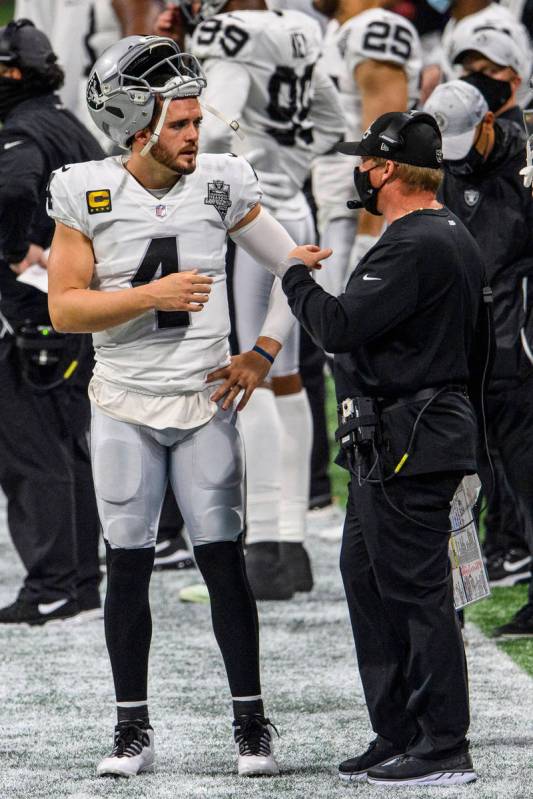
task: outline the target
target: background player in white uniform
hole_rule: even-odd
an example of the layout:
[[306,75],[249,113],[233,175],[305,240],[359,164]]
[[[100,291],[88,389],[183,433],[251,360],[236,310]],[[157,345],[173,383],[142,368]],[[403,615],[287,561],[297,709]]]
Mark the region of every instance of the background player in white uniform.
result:
[[[333,84],[317,64],[321,47],[321,28],[311,16],[295,11],[269,11],[262,0],[232,0],[228,2],[202,2],[199,16],[204,20],[196,27],[189,48],[200,59],[208,77],[206,101],[221,110],[228,119],[238,119],[245,141],[239,141],[228,126],[210,114],[205,119],[201,147],[207,152],[243,151],[256,167],[264,194],[263,203],[296,241],[314,239],[313,217],[302,190],[314,155],[330,150],[343,134],[343,115]],[[311,590],[312,578],[308,557],[303,545],[309,494],[312,421],[307,397],[299,375],[299,331],[296,327],[271,372],[274,393],[266,386],[257,390],[241,418],[247,455],[247,570],[255,597],[262,599],[287,599],[296,590]],[[238,339],[241,349],[248,349],[255,339],[266,312],[273,279],[239,246],[235,256],[234,285]],[[282,543],[282,565],[278,555],[278,540]],[[183,14],[191,8],[191,4],[182,3]]]
[[[346,139],[359,139],[372,121],[383,113],[411,109],[417,101],[421,66],[421,48],[417,32],[408,20],[383,8],[384,2],[373,0],[314,0],[315,8],[330,18],[324,44],[322,64],[337,86],[347,125]],[[326,290],[336,296],[342,292],[348,275],[380,234],[382,221],[362,210],[357,217],[357,238],[354,245],[356,229],[356,214],[345,206],[353,197],[353,170],[338,153],[316,159],[313,168],[313,192],[318,210],[318,223],[322,246],[333,246],[334,254],[326,269],[316,277]]]
[[93,63],[105,49],[123,36],[150,33],[164,0],[15,0],[15,18],[27,18],[32,20],[35,26],[47,34],[65,72],[65,83],[60,93],[65,106],[80,118],[97,137],[104,148],[108,142],[93,125],[86,110],[85,100],[86,78]]
[[[197,155],[201,110],[197,99],[205,82],[195,58],[179,52],[174,42],[156,37],[128,37],[110,48],[95,65],[88,86],[88,103],[95,121],[117,145],[131,146],[131,155],[64,167],[51,175],[49,210],[58,223],[49,265],[50,312],[56,329],[95,332],[96,369],[90,391],[93,409],[91,448],[97,502],[107,548],[108,584],[105,611],[106,639],[114,677],[118,715],[114,750],[99,764],[98,773],[128,776],[153,767],[154,750],[147,703],[147,675],[151,628],[148,593],[158,519],[168,478],[172,484],[194,546],[195,557],[210,594],[214,630],[225,663],[233,699],[240,775],[278,773],[272,753],[270,725],[264,716],[259,677],[257,612],[246,577],[242,550],[243,506],[243,454],[232,401],[244,390],[239,408],[245,405],[256,385],[264,379],[293,321],[281,291],[276,292],[255,349],[229,361],[228,341],[229,321],[225,280],[226,237],[239,229],[241,244],[252,247],[274,271],[287,259],[295,242],[259,205],[260,193],[255,175],[247,161],[230,155]],[[214,393],[205,385],[209,375],[222,383]]]

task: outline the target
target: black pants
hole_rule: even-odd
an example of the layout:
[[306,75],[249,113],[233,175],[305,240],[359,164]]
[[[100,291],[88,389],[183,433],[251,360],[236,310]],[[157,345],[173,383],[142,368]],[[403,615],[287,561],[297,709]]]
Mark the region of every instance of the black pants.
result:
[[487,494],[484,493],[483,499],[487,506],[485,521],[486,530],[484,544],[484,550],[487,556],[493,553],[506,553],[512,548],[528,548],[525,536],[525,524],[522,511],[509,485],[505,470],[501,461],[499,449],[492,448],[490,452],[495,475],[494,486],[492,490],[492,475],[486,476],[486,472],[489,467],[485,457],[482,457],[484,481]]
[[[360,672],[372,726],[376,733],[396,743],[413,755],[430,758],[444,752],[466,748],[465,737],[469,724],[469,708],[466,663],[461,633],[453,604],[453,593],[448,556],[448,533],[428,530],[410,523],[389,506],[379,485],[360,486],[351,480],[341,554],[341,568],[350,614]],[[461,476],[455,473],[434,474],[399,478],[386,484],[387,493],[394,504],[416,520],[444,531],[448,529],[450,503]]]
[[[486,401],[487,430],[490,449],[497,449],[510,488],[519,507],[520,515],[524,522],[524,531],[527,545],[533,554],[533,377],[526,381],[495,391],[492,386]],[[491,480],[486,459],[481,451],[479,461],[479,473],[483,486],[490,490]],[[529,601],[533,603],[533,576],[529,586]]]
[[58,388],[46,393],[37,393],[22,380],[13,348],[0,362],[0,485],[7,497],[8,523],[10,535],[27,572],[21,594],[27,601],[50,602],[65,598],[97,597],[100,578],[98,559],[99,525],[87,443],[85,436],[89,419],[89,402],[85,388]]
[[311,457],[310,501],[324,504],[331,500],[331,485],[328,471],[329,465],[329,443],[328,438],[325,405],[325,383],[324,372],[325,356],[323,352],[312,340],[306,331],[301,327],[300,352],[300,372],[303,384],[308,396],[313,420],[313,443]]

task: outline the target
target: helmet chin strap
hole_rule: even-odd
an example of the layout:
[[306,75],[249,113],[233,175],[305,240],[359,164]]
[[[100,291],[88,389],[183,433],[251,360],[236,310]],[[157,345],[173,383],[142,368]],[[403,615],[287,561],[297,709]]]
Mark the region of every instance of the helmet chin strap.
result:
[[246,138],[244,134],[240,129],[239,121],[235,120],[229,121],[220,111],[208,103],[202,102],[201,107],[216,117],[228,126],[238,137],[242,142]]
[[[169,106],[174,97],[165,97],[156,127],[149,140],[140,152],[140,155],[144,157],[149,153],[153,146],[157,143],[166,118]],[[242,142],[245,138],[245,136],[240,129],[239,123],[235,120],[229,121],[220,111],[209,104],[205,103],[201,103],[201,107],[206,110],[226,124],[239,138]]]
[[169,106],[173,98],[171,96],[164,99],[160,115],[156,127],[149,140],[140,152],[141,157],[146,157],[154,145],[158,142],[161,131],[165,121]]

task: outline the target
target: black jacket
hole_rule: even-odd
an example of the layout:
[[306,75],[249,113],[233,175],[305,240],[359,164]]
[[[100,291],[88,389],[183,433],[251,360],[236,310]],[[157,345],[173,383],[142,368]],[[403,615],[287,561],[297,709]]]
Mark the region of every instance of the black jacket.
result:
[[[283,280],[283,287],[294,315],[326,351],[335,353],[335,379],[338,399],[359,395],[381,398],[388,403],[426,389],[448,386],[465,386],[471,382],[481,360],[477,348],[483,349],[482,289],[484,282],[484,270],[480,251],[472,237],[458,219],[445,209],[415,211],[393,222],[353,271],[344,294],[336,299],[322,290],[302,265],[289,268]],[[406,474],[450,470],[475,470],[475,448],[476,428],[473,408],[461,389],[445,394],[428,409],[420,423],[417,438],[417,454],[405,469]],[[397,463],[405,448],[420,404],[402,405],[398,412],[382,414],[384,436],[389,442],[391,461]]]
[[446,170],[440,198],[463,222],[475,238],[483,254],[488,279],[494,293],[494,322],[496,338],[496,355],[492,372],[491,384],[496,386],[496,381],[524,379],[533,373],[533,365],[527,355],[521,340],[529,341],[533,349],[533,315],[532,311],[533,287],[529,285],[533,280],[533,200],[531,190],[524,187],[519,171],[525,164],[525,134],[519,126],[509,120],[497,120],[495,125],[496,139],[494,148],[488,160],[476,174],[468,176],[457,176]]
[[23,259],[31,242],[46,248],[50,245],[55,227],[46,212],[46,191],[50,173],[65,164],[103,158],[104,154],[95,139],[71,113],[64,109],[57,95],[48,94],[26,100],[10,111],[0,135],[0,309],[10,321],[16,323],[28,319],[36,323],[49,323],[46,295],[36,289],[20,284],[9,267],[9,262],[17,262]]

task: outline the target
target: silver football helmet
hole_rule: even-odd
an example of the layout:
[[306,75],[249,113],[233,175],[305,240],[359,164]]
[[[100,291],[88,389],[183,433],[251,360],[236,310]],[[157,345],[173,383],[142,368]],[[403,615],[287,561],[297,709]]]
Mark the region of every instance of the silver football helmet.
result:
[[178,4],[187,23],[192,27],[194,27],[203,21],[213,16],[222,11],[228,0],[178,0]]
[[125,148],[131,137],[150,123],[154,112],[156,94],[164,98],[164,105],[152,144],[156,141],[162,126],[168,105],[172,99],[192,97],[198,97],[206,85],[206,80],[198,61],[194,56],[181,52],[174,40],[162,37],[133,35],[122,39],[107,49],[95,63],[89,77],[86,96],[90,115],[99,129],[116,144]]

